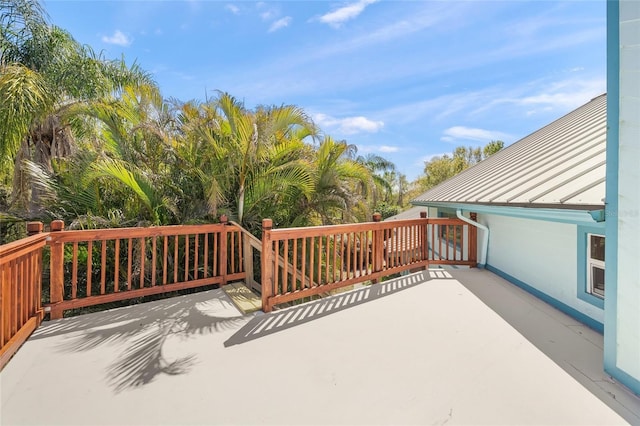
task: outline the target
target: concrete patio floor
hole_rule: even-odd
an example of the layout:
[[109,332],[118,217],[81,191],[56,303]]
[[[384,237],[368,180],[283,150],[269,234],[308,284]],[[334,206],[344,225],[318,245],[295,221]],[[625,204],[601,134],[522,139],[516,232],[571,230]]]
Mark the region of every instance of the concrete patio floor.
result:
[[0,374],[0,425],[33,424],[95,425],[162,424],[394,424],[640,424],[640,399],[610,379],[602,370],[602,336],[486,270],[470,269],[425,271],[269,314],[240,315],[221,289],[124,308],[43,323]]

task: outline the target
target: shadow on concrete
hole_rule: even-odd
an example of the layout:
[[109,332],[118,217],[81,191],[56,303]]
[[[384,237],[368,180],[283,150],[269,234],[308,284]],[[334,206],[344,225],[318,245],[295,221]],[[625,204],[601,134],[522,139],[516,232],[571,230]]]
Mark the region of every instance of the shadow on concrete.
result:
[[363,287],[359,289],[335,295],[266,314],[259,313],[224,343],[225,347],[240,344],[291,328],[341,311],[359,305],[372,301],[415,286],[425,282],[431,278],[453,278],[445,271],[424,271],[392,279],[384,282]]
[[[180,339],[196,335],[211,334],[221,331],[237,328],[246,321],[235,309],[221,289],[210,291],[123,308],[45,323],[31,338],[37,339],[58,335],[68,335],[67,339],[57,347],[59,351],[66,352],[75,352],[88,351],[103,345],[125,343],[125,348],[106,369],[107,381],[116,393],[148,384],[160,375],[177,375],[187,373],[197,360],[197,354],[192,354],[176,359],[167,359],[163,353],[164,344],[169,337],[179,335]],[[231,313],[236,316],[222,316],[215,313],[223,310],[223,315]]]

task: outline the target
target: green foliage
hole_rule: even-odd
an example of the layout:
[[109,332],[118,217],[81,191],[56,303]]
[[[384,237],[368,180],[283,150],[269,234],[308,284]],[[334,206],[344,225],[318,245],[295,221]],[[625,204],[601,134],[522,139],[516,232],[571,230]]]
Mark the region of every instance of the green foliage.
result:
[[483,154],[484,158],[486,158],[496,153],[504,148],[504,142],[499,140],[495,141],[492,141],[485,145],[483,149]]
[[122,60],[108,60],[92,51],[89,47],[81,45],[66,31],[48,23],[44,10],[37,0],[0,0],[0,108],[0,165],[4,168],[13,163],[14,172],[11,209],[17,214],[32,218],[42,214],[39,188],[35,187],[27,172],[22,169],[26,159],[35,163],[51,173],[55,160],[70,156],[76,148],[76,137],[85,135],[77,129],[91,125],[84,121],[90,105],[120,93],[125,86],[139,87],[153,84],[151,78],[135,64],[129,68]]
[[378,202],[392,211],[397,201],[395,167],[390,161],[375,155],[358,156],[355,146],[324,136],[302,109],[293,105],[261,106],[251,109],[225,91],[204,102],[164,99],[150,77],[136,63],[128,67],[123,59],[109,60],[76,42],[66,31],[48,23],[46,13],[37,0],[0,0],[0,99],[0,154],[3,165],[0,182],[5,189],[0,195],[3,211],[11,212],[14,217],[45,220],[64,219],[68,227],[89,228],[147,224],[157,225],[211,222],[223,213],[258,235],[262,219],[270,216],[281,227],[369,220]]
[[491,141],[483,148],[478,147],[474,148],[461,146],[456,148],[451,156],[447,155],[439,156],[433,158],[425,163],[424,175],[418,179],[421,190],[425,190],[441,183],[494,154],[504,147],[504,142],[500,141]]
[[380,202],[382,203],[378,203],[375,207],[375,211],[381,214],[382,218],[382,220],[386,219],[399,213],[400,207],[397,205],[391,205],[385,202]]

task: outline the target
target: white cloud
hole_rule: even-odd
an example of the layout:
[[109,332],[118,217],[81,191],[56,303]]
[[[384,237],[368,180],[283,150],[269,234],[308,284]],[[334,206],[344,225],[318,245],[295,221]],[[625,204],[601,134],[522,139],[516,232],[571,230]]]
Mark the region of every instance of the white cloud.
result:
[[383,145],[379,147],[379,151],[385,153],[389,153],[398,152],[400,147],[394,146]]
[[359,154],[360,153],[366,154],[371,153],[392,153],[400,151],[400,148],[396,146],[380,145],[359,145],[357,146]]
[[492,140],[499,140],[510,139],[509,135],[501,132],[488,130],[477,128],[473,128],[462,126],[455,126],[449,128],[444,131],[444,136],[440,139],[446,142],[455,142],[459,140],[468,140],[486,143],[490,142]]
[[325,23],[334,27],[338,27],[345,22],[354,18],[361,14],[365,9],[369,5],[376,2],[378,0],[359,0],[359,1],[339,8],[320,17],[318,21]]
[[233,4],[227,4],[225,7],[227,10],[236,15],[240,13],[240,8]]
[[574,78],[571,79],[541,84],[534,82],[535,89],[526,94],[514,94],[510,96],[495,99],[486,106],[487,108],[502,104],[510,104],[522,107],[527,108],[526,115],[530,116],[535,114],[552,112],[565,113],[577,108],[595,97],[600,95],[606,92],[606,78],[580,79]]
[[272,23],[268,31],[270,32],[274,32],[280,29],[287,27],[291,22],[292,18],[288,16],[283,18],[282,18]]
[[577,85],[573,82],[562,82],[555,85],[557,87],[550,87],[547,91],[531,96],[524,97],[516,102],[522,105],[531,105],[540,106],[544,108],[553,108],[574,109],[585,103],[590,99],[605,92],[606,88],[606,83],[604,79],[599,80],[585,81]]
[[318,114],[314,117],[314,121],[321,127],[328,127],[334,129],[343,134],[354,134],[363,132],[374,133],[378,132],[384,125],[384,122],[371,120],[363,116],[347,117],[339,119],[323,114]]
[[272,19],[276,16],[276,12],[272,10],[270,10],[260,14],[261,18],[265,21],[271,20]]
[[123,46],[128,46],[131,44],[132,40],[127,37],[124,33],[117,29],[112,36],[103,36],[102,41],[109,44],[113,44]]

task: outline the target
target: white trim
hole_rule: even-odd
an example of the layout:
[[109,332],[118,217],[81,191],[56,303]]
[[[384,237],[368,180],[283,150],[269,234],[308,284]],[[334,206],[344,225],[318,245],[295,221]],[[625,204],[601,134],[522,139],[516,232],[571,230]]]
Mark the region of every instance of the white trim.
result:
[[595,236],[598,237],[605,238],[604,235],[592,233],[587,233],[586,258],[586,265],[587,269],[586,274],[587,287],[586,291],[591,294],[597,297],[604,299],[605,296],[604,291],[596,288],[593,283],[593,268],[597,268],[601,269],[605,272],[605,261],[595,259],[591,257],[591,238]]

